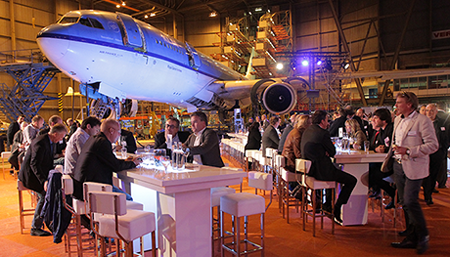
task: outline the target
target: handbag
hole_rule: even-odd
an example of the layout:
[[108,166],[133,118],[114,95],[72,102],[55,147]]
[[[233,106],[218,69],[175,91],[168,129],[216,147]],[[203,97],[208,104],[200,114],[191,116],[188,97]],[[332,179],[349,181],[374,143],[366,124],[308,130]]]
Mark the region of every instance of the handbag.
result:
[[393,157],[394,152],[391,147],[388,153],[383,162],[381,167],[381,171],[384,173],[388,173],[393,171],[394,158]]

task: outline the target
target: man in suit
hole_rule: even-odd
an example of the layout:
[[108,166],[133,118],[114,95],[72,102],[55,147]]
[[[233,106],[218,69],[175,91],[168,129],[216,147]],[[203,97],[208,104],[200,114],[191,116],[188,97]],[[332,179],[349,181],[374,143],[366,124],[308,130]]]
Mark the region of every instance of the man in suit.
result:
[[[54,166],[59,165],[64,165],[64,163],[65,149],[67,145],[66,140],[64,137],[61,141],[56,144],[56,147],[54,153]],[[48,124],[49,126],[40,130],[38,134],[38,135],[47,134],[54,125],[59,124],[63,124],[63,121],[61,117],[57,115],[52,115],[49,119]]]
[[438,143],[432,121],[424,115],[417,112],[418,102],[417,96],[411,92],[404,92],[398,94],[396,98],[396,104],[398,115],[394,120],[393,144],[388,154],[394,151],[393,157],[397,160],[393,162],[394,177],[398,191],[398,197],[405,213],[405,219],[407,226],[407,230],[399,234],[406,234],[406,238],[400,242],[393,242],[391,245],[396,248],[416,248],[418,254],[422,254],[428,249],[429,235],[424,216],[418,200],[418,196],[423,179],[429,175],[429,155],[435,152],[438,148]]
[[14,137],[15,133],[21,129],[20,126],[20,125],[24,119],[25,118],[24,115],[19,115],[16,121],[12,122],[8,128],[7,133],[7,150],[9,151],[14,142]]
[[84,182],[95,182],[113,185],[112,180],[113,172],[116,172],[133,168],[141,162],[137,157],[124,160],[120,160],[113,154],[112,143],[116,142],[121,134],[121,130],[119,122],[114,119],[106,119],[101,125],[101,132],[96,135],[90,137],[85,143],[77,160],[76,166],[73,174],[74,184],[74,196],[78,199],[83,200],[83,190],[82,186]]
[[266,157],[266,148],[269,148],[278,149],[278,147],[280,140],[279,138],[277,129],[280,124],[280,118],[276,116],[272,116],[270,120],[270,123],[264,131],[262,138],[262,155]]
[[[446,108],[446,103],[444,102],[438,102],[437,105],[438,110],[437,117],[441,120],[443,121],[445,130],[447,135],[446,135],[448,142],[448,146],[446,147],[450,146],[450,114],[445,110]],[[436,180],[437,180],[438,184],[438,188],[446,188],[446,183],[448,178],[447,175],[447,158],[445,158],[442,163],[438,172]]]
[[432,198],[432,194],[435,189],[436,181],[439,172],[440,172],[443,162],[447,160],[447,151],[448,145],[447,132],[445,128],[444,122],[445,121],[437,117],[437,108],[436,104],[428,104],[426,107],[426,115],[433,123],[434,128],[439,145],[438,150],[434,153],[430,154],[429,176],[424,179],[423,182],[424,197],[428,206],[433,204]]
[[194,163],[212,166],[217,167],[223,167],[224,165],[220,154],[219,139],[216,132],[214,130],[207,128],[207,115],[200,111],[197,111],[191,114],[191,124],[193,135],[192,133],[183,145],[183,148],[189,148],[190,153],[193,157]]
[[67,128],[61,124],[57,124],[51,128],[51,129],[47,134],[39,135],[31,144],[27,152],[22,166],[19,173],[19,179],[25,187],[34,191],[38,198],[38,202],[36,206],[34,217],[32,222],[31,235],[34,236],[47,236],[51,235],[49,232],[42,230],[43,219],[40,214],[45,201],[45,192],[47,191],[48,177],[49,172],[53,167],[53,153],[55,149],[56,143],[63,139],[67,133]]
[[[330,135],[327,129],[328,125],[328,120],[327,113],[322,110],[316,110],[312,116],[312,125],[307,128],[302,136],[301,145],[301,152],[304,159],[310,160],[312,164],[308,175],[313,177],[318,180],[327,181],[334,181],[343,184],[337,200],[334,207],[335,222],[342,223],[341,214],[341,209],[342,205],[347,203],[350,196],[358,180],[353,176],[335,167],[330,158],[336,154],[336,150],[331,140]],[[327,194],[327,202],[331,199],[331,195]]]
[[35,115],[32,119],[30,124],[23,130],[23,143],[25,147],[25,151],[27,151],[32,142],[32,140],[34,140],[38,134],[44,123],[44,119],[39,115]]
[[169,137],[171,136],[172,138],[172,143],[176,142],[180,142],[182,143],[186,142],[187,138],[189,137],[190,133],[186,131],[179,131],[180,127],[180,122],[177,118],[173,117],[169,117],[166,122],[165,126],[165,130],[164,132],[160,132],[155,135],[155,148],[158,149],[164,149],[172,147],[171,146],[167,146],[167,142]]

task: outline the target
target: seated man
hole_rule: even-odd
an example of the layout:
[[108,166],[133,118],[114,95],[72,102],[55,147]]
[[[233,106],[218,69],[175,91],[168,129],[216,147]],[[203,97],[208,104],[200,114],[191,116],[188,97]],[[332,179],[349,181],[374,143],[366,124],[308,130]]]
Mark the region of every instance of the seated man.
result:
[[31,235],[34,236],[47,236],[51,235],[49,232],[42,230],[43,223],[43,219],[40,215],[45,201],[44,197],[47,190],[48,176],[51,169],[53,169],[53,156],[52,154],[56,143],[66,136],[67,130],[65,126],[61,124],[57,124],[50,129],[50,131],[46,134],[40,135],[33,140],[27,151],[19,173],[19,179],[26,188],[33,190],[38,198],[38,202],[36,206],[34,217],[32,222]]
[[[59,165],[64,165],[64,160],[66,144],[66,140],[64,137],[61,141],[57,142],[56,146],[54,150],[54,166]],[[61,117],[57,115],[52,115],[49,119],[49,127],[44,128],[39,131],[38,135],[47,134],[54,125],[59,124],[63,124],[63,121]]]
[[83,146],[81,153],[77,160],[76,166],[73,174],[74,184],[74,196],[78,199],[83,200],[83,182],[95,182],[113,185],[112,176],[114,171],[116,172],[136,167],[141,161],[136,157],[129,160],[120,160],[113,154],[112,143],[116,142],[121,134],[120,123],[114,119],[106,119],[101,125],[101,132],[96,135],[90,137]]
[[190,148],[190,153],[193,157],[193,161],[198,164],[207,165],[217,167],[223,167],[224,165],[220,154],[219,139],[217,133],[212,129],[207,128],[207,115],[200,111],[198,111],[191,114],[191,123],[193,134],[190,135],[183,146],[183,148]]
[[[373,128],[377,131],[371,139],[370,144],[370,149],[378,153],[387,153],[391,144],[393,127],[390,110],[384,108],[380,108],[374,112],[372,120],[372,124]],[[372,187],[373,192],[369,197],[378,197],[381,189],[383,189],[393,200],[395,196],[395,190],[384,178],[389,176],[393,174],[393,172],[389,172],[387,173],[381,172],[381,163],[369,163],[369,186]],[[389,209],[395,207],[393,201],[384,208]]]
[[83,120],[81,127],[77,128],[77,129],[70,138],[67,144],[67,148],[65,157],[64,168],[64,174],[72,175],[75,169],[76,164],[77,160],[86,141],[92,136],[96,135],[100,130],[101,121],[95,117],[91,116]]
[[[308,127],[302,135],[301,146],[301,153],[303,158],[311,161],[312,164],[308,175],[318,180],[327,181],[334,181],[343,184],[334,208],[334,212],[335,222],[342,223],[340,216],[341,212],[341,206],[347,202],[358,180],[352,175],[342,171],[334,166],[330,158],[336,154],[336,150],[331,140],[330,135],[327,129],[328,125],[328,120],[327,113],[322,110],[316,110],[312,116],[312,125]],[[327,203],[331,197],[327,192]]]
[[155,135],[155,148],[158,149],[163,149],[170,148],[170,146],[168,147],[166,141],[167,143],[169,135],[173,136],[172,137],[172,143],[174,142],[178,142],[185,143],[190,134],[189,132],[185,131],[179,131],[180,126],[180,122],[177,118],[173,117],[169,117],[165,125],[165,130],[164,132],[160,132]]
[[130,153],[135,154],[137,150],[136,140],[132,132],[124,129],[121,129],[121,132],[122,140],[124,139],[126,143],[126,145],[127,153]]
[[279,138],[277,129],[281,122],[279,117],[275,116],[270,118],[270,123],[266,128],[262,136],[262,154],[265,158],[266,154],[266,148],[269,148],[278,149],[279,142],[280,140]]

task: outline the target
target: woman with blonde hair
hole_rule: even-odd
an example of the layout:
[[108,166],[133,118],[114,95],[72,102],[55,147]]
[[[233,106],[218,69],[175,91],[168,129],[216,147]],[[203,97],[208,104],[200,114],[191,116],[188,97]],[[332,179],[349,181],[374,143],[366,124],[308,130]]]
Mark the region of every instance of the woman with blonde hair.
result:
[[367,139],[365,134],[364,133],[361,129],[359,124],[357,120],[353,119],[350,119],[345,122],[345,127],[348,134],[349,138],[356,138],[356,139],[353,143],[353,148],[357,150],[359,150],[364,143]]
[[292,172],[295,172],[295,158],[301,158],[301,149],[300,149],[302,134],[312,123],[310,115],[298,115],[294,124],[294,128],[288,135],[283,149],[282,154],[286,159],[285,169]]

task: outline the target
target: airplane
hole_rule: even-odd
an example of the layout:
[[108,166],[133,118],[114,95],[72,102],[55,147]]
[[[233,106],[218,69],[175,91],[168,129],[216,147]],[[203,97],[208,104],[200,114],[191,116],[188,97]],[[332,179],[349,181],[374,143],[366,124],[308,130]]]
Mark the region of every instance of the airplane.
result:
[[39,47],[51,63],[71,78],[81,83],[80,90],[84,94],[87,84],[89,97],[94,98],[107,97],[118,100],[131,99],[161,102],[185,108],[190,112],[200,109],[219,109],[226,110],[236,106],[237,99],[240,106],[249,106],[252,87],[254,92],[260,94],[263,105],[269,112],[279,114],[287,113],[295,107],[297,92],[290,83],[283,82],[280,78],[268,79],[249,79],[249,73],[245,76],[198,52],[190,44],[179,41],[146,23],[135,19],[126,14],[92,10],[81,10],[68,12],[56,23],[43,28],[37,35],[37,42]]
[[[222,110],[229,110],[238,105],[242,107],[261,101],[264,108],[270,113],[279,114],[289,113],[296,105],[298,89],[310,89],[307,81],[301,77],[260,79],[250,79],[251,63],[245,76],[223,65],[217,61],[199,52],[187,42],[183,43],[148,24],[125,14],[93,10],[68,11],[58,22],[42,29],[37,36],[37,44],[50,62],[72,79],[80,82],[80,92],[88,94],[90,98],[97,99],[101,98],[105,102],[118,102],[128,99],[155,101],[185,108],[190,112],[200,109],[207,110],[215,109]],[[383,79],[418,77],[450,74],[450,68],[410,70],[346,72],[335,77],[341,79],[373,77]]]

